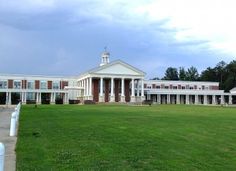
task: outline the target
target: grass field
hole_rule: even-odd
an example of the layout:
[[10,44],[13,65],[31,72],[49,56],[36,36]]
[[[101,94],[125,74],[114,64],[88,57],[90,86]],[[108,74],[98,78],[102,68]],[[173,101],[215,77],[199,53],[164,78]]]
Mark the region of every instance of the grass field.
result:
[[36,108],[33,106],[23,106],[20,118],[20,122],[17,146],[16,150],[17,156],[17,170],[23,171],[34,170],[40,170],[44,171],[53,170],[119,170],[181,170],[191,171],[198,170],[227,171],[236,170],[236,108],[210,107],[200,106],[165,105],[140,107],[117,105],[89,105],[85,106],[61,105],[43,105]]

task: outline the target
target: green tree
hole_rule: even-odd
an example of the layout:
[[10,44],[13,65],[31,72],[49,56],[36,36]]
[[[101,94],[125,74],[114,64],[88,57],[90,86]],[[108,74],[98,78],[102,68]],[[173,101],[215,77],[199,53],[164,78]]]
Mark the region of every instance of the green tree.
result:
[[197,68],[192,66],[192,67],[189,68],[186,73],[186,80],[191,81],[195,81],[199,80],[199,75],[197,69]]
[[164,75],[163,80],[179,80],[178,73],[178,72],[177,68],[170,67],[166,69],[165,76]]
[[231,62],[226,66],[225,66],[224,70],[225,69],[223,73],[224,74],[222,80],[222,84],[224,85],[224,89],[227,91],[228,91],[233,88],[236,87],[236,61],[234,60]]
[[179,80],[186,80],[186,72],[184,68],[185,67],[180,67],[179,70]]
[[222,61],[218,63],[215,68],[218,79],[216,80],[218,81],[220,85],[220,89],[224,89],[225,88],[225,84],[224,84],[228,76],[227,71],[226,69],[227,65],[224,61]]
[[215,68],[211,68],[209,66],[206,70],[202,71],[200,78],[201,81],[218,81],[217,73]]

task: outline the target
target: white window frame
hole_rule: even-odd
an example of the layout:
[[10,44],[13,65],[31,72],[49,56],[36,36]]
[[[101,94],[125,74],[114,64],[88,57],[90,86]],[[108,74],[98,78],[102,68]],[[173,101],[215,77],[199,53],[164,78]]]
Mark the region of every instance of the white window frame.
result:
[[[21,89],[22,87],[22,80],[14,80],[13,83],[13,88],[16,89]],[[14,84],[16,83],[20,83],[20,85],[19,86]]]
[[[27,80],[27,89],[35,89],[35,81],[33,80]],[[29,87],[29,83],[32,83],[32,88]]]
[[[3,86],[1,87],[0,88],[1,89],[7,89],[8,87],[8,81],[6,80],[0,80],[0,83],[1,81]],[[7,84],[4,84],[5,83]]]
[[[53,81],[52,84],[52,89],[55,90],[59,90],[60,88],[60,81]],[[54,85],[55,84],[59,85],[58,86],[58,88],[55,88]]]
[[[48,89],[47,81],[45,80],[40,80],[40,89],[45,89],[43,90]],[[42,84],[45,84],[45,87],[42,86]]]

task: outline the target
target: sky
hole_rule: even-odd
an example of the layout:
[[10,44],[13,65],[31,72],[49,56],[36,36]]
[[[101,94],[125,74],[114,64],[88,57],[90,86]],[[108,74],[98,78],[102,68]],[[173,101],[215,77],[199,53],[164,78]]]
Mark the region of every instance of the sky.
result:
[[57,75],[74,76],[99,65],[101,60],[100,58],[105,46],[111,54],[110,61],[120,59],[146,72],[146,78],[163,77],[165,71],[167,67],[187,67],[196,66],[199,72],[208,67],[213,67],[219,62],[223,60],[229,62],[235,59],[236,51],[236,36],[235,32],[236,28],[236,12],[235,8],[236,4],[236,0],[140,0],[32,0],[0,0],[0,73],[50,75]]

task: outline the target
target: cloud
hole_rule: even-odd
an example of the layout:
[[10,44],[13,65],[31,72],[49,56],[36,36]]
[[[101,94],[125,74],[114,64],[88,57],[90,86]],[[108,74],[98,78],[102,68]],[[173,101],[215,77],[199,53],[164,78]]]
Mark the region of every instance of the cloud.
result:
[[[204,0],[196,1],[144,0],[133,1],[119,0],[108,1],[92,0],[71,0],[67,1],[63,0],[14,0],[10,1],[4,0],[0,0],[0,30],[1,34],[0,45],[0,59],[5,62],[0,64],[0,72],[6,72],[63,75],[76,75],[88,69],[92,68],[100,63],[100,55],[104,46],[108,46],[108,50],[111,51],[111,60],[117,59],[121,59],[145,71],[151,77],[162,75],[165,68],[169,66],[187,66],[195,65],[200,68],[203,68],[216,63],[220,60],[232,60],[231,54],[235,54],[234,47],[235,41],[233,31],[235,30],[234,21],[230,22],[234,13],[232,10],[233,1],[229,0],[221,5],[220,1],[202,1]],[[218,13],[224,8],[224,13]],[[18,68],[27,64],[30,64],[25,67]]]

